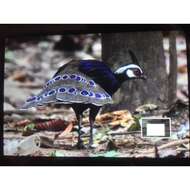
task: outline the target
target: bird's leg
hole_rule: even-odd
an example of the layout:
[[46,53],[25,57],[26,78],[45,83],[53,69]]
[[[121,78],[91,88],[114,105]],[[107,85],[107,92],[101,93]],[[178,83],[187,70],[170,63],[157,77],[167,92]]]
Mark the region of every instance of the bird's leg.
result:
[[94,122],[95,120],[91,118],[89,118],[90,126],[90,133],[89,146],[90,148],[93,144],[93,132]]
[[82,116],[81,114],[76,114],[76,115],[78,122],[78,140],[77,147],[80,149],[84,148],[84,146],[83,142],[81,138],[81,130]]
[[89,148],[92,148],[93,142],[93,131],[95,119],[99,111],[100,107],[96,107],[98,106],[92,108],[91,107],[89,116],[90,130],[90,135],[89,144]]

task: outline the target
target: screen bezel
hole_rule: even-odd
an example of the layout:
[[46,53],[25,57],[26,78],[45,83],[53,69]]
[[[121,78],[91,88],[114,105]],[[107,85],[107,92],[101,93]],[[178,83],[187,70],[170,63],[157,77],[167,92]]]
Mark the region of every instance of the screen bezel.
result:
[[[185,35],[190,34],[190,25],[170,24],[150,24],[146,25],[142,24],[31,24],[20,25],[18,24],[9,24],[5,25],[0,25],[0,69],[2,73],[0,76],[1,78],[1,92],[2,92],[0,96],[1,100],[1,113],[0,144],[0,165],[4,165],[8,166],[12,165],[17,166],[26,166],[24,165],[33,166],[56,166],[60,165],[69,166],[87,166],[92,165],[105,166],[103,165],[112,166],[121,166],[125,165],[134,166],[136,165],[141,166],[181,166],[190,165],[190,159],[188,158],[166,157],[168,158],[112,158],[98,157],[94,158],[88,157],[62,157],[58,158],[40,157],[18,156],[4,156],[3,153],[3,105],[4,97],[3,93],[4,85],[4,64],[5,42],[6,38],[27,36],[50,35],[78,34],[97,33],[106,33],[125,32],[148,31],[164,31],[179,30],[185,33]],[[190,64],[188,61],[188,88],[190,85],[189,80],[190,70],[189,72]]]

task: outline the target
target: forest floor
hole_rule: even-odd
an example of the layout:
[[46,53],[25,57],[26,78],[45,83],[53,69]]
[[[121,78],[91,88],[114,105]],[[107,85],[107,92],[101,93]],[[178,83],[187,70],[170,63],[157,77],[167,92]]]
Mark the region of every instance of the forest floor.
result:
[[[4,139],[5,147],[5,154],[16,155],[47,156],[97,156],[120,157],[164,157],[168,156],[189,157],[189,139],[190,141],[189,131],[188,114],[187,105],[181,102],[177,102],[174,106],[172,110],[156,110],[147,112],[143,114],[131,114],[128,110],[123,110],[102,114],[97,117],[94,133],[94,148],[92,149],[77,150],[76,146],[78,134],[77,131],[77,124],[72,110],[68,109],[59,109],[46,107],[44,110],[32,111],[5,111]],[[141,134],[141,127],[139,123],[139,118],[143,115],[150,117],[163,118],[163,114],[172,118],[172,132],[170,138],[143,138]],[[83,121],[82,138],[85,145],[88,145],[89,135],[90,127],[89,129],[88,117],[84,117]]]
[[[82,157],[86,156],[95,157],[99,156],[112,157],[190,157],[190,150],[189,143],[190,139],[189,130],[189,109],[187,79],[187,67],[184,54],[183,41],[180,37],[178,48],[181,49],[179,54],[178,77],[177,101],[166,110],[162,110],[156,105],[150,104],[139,106],[135,112],[131,113],[127,110],[121,110],[102,114],[100,113],[97,118],[94,130],[94,149],[88,149],[78,150],[75,146],[77,142],[77,124],[74,113],[71,108],[58,105],[50,105],[47,107],[33,109],[24,111],[18,109],[25,101],[30,96],[38,93],[45,82],[55,73],[58,68],[72,58],[82,59],[91,58],[95,58],[100,59],[101,54],[100,39],[98,35],[90,35],[87,37],[82,36],[78,37],[71,36],[74,44],[73,48],[78,47],[71,51],[58,51],[59,48],[64,49],[64,47],[57,45],[61,40],[60,36],[52,36],[36,40],[20,42],[12,40],[7,46],[5,54],[4,99],[4,155],[18,155],[41,156],[59,157],[72,156]],[[171,117],[171,134],[170,138],[143,138],[141,132],[141,127],[139,122],[142,117],[157,118]],[[88,113],[84,112],[82,135],[83,142],[87,147],[89,138],[89,130]],[[165,49],[166,59],[168,53],[166,39],[165,44]],[[70,45],[72,42],[68,40]]]

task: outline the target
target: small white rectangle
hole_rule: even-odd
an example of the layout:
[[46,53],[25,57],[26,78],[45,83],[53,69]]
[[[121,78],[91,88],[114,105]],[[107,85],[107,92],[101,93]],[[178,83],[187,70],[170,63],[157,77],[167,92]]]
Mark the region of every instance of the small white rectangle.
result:
[[165,124],[158,124],[148,123],[146,129],[147,127],[147,136],[165,136]]

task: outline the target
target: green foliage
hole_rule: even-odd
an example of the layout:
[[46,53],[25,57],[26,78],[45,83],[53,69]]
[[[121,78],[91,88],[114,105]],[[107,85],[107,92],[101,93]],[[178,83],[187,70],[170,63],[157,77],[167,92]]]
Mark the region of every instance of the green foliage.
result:
[[23,130],[23,136],[28,136],[32,134],[36,131],[35,126],[35,124],[33,123],[29,123],[31,124],[26,125]]
[[64,153],[63,153],[59,151],[56,150],[50,153],[51,158],[52,157],[64,157],[65,156]]
[[117,157],[118,156],[118,152],[114,150],[110,150],[112,151],[108,151],[104,153],[101,153],[97,154],[91,156],[95,157]]
[[135,115],[137,116],[133,116],[135,123],[130,126],[128,130],[129,131],[137,131],[141,129],[141,126],[139,121],[141,117],[140,115]]
[[14,55],[12,51],[10,51],[6,50],[5,53],[5,62],[12,62],[14,59]]

